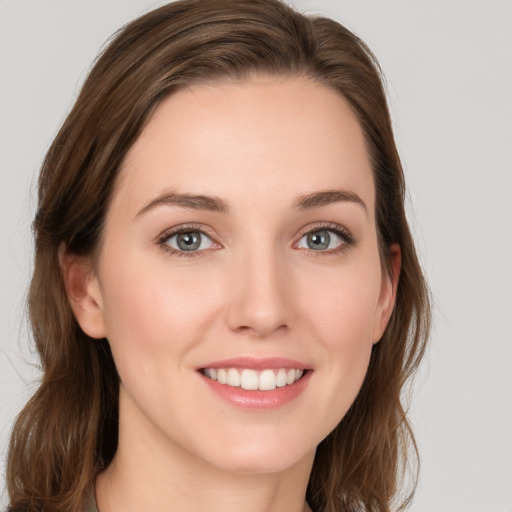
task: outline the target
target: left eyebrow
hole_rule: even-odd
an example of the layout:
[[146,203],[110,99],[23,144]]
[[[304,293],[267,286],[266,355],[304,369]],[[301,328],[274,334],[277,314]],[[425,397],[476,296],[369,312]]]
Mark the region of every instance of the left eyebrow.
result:
[[316,192],[298,197],[293,204],[294,208],[301,210],[326,206],[339,202],[351,202],[360,205],[367,212],[369,212],[364,202],[356,193],[345,190],[339,190],[329,190]]

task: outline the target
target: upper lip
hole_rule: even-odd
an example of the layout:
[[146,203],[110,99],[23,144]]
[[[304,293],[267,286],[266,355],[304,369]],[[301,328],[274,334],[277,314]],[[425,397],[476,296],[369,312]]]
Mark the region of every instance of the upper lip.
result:
[[202,366],[198,367],[198,369],[211,368],[235,368],[261,370],[268,369],[277,369],[284,368],[305,370],[311,368],[308,364],[292,359],[280,357],[257,358],[255,357],[237,357],[210,362]]

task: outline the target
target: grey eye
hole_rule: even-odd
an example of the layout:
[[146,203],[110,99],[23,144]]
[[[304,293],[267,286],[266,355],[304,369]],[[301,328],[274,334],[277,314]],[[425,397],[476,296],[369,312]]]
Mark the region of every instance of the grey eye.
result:
[[311,232],[310,232],[302,236],[298,243],[298,247],[318,251],[328,250],[337,248],[344,242],[341,236],[332,230],[320,230]]
[[171,236],[165,243],[172,248],[184,252],[189,252],[207,249],[212,246],[213,242],[209,237],[200,231],[188,231],[184,232],[181,232]]

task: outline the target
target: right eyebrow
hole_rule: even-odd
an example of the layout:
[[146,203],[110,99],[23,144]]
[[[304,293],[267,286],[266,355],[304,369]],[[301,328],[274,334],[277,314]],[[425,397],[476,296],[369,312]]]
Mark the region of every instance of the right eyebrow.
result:
[[147,203],[136,215],[136,218],[159,206],[167,205],[168,206],[178,206],[184,208],[198,210],[204,210],[222,213],[228,213],[229,209],[227,203],[222,199],[212,196],[176,193],[177,192],[166,192]]

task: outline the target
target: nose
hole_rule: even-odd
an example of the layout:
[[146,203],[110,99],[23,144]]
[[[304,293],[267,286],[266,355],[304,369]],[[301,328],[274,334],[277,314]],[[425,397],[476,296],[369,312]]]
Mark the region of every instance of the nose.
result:
[[285,265],[272,250],[246,253],[233,265],[229,286],[230,302],[227,314],[227,321],[231,330],[262,338],[267,337],[278,331],[286,330],[290,326],[292,310],[289,298],[292,294],[292,282],[286,272]]

